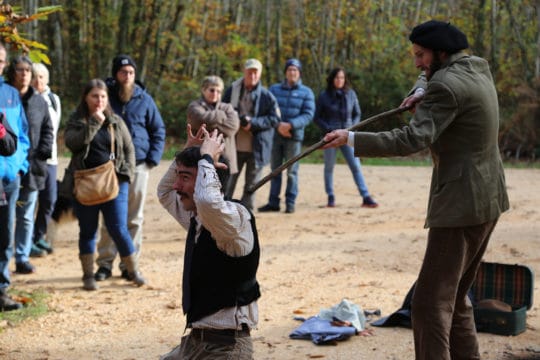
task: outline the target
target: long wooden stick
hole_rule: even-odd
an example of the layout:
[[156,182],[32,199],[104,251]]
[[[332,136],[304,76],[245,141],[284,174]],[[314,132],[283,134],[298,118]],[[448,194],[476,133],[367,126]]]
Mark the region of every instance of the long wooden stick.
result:
[[[267,182],[272,178],[279,174],[285,169],[297,161],[305,157],[326,144],[325,140],[320,140],[320,141],[310,146],[301,153],[291,158],[275,169],[271,173],[267,175],[263,178],[257,183],[248,189],[248,193],[253,193]],[[349,131],[355,131],[360,129],[372,123],[391,116],[401,113],[410,109],[412,107],[401,107],[397,108],[375,115],[356,124],[347,129]]]

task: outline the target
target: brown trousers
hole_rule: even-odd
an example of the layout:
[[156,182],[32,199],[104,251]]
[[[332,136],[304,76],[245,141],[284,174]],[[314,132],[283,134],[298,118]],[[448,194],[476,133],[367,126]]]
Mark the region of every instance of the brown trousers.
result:
[[474,226],[452,228],[433,228],[429,229],[427,248],[416,286],[412,301],[412,324],[414,336],[416,360],[422,360],[471,360],[480,359],[479,348],[477,339],[472,306],[467,293],[474,281],[476,274],[497,220]]
[[216,336],[212,338],[206,339],[196,335],[193,332],[182,337],[180,344],[167,354],[160,357],[160,360],[253,360],[253,352],[254,354],[252,339],[250,336],[233,337],[224,337]]

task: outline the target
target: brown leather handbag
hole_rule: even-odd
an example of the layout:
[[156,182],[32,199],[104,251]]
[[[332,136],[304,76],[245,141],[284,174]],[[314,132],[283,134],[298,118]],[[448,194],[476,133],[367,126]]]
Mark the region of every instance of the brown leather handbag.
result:
[[119,188],[118,179],[116,173],[114,159],[115,161],[114,143],[115,141],[113,124],[109,124],[109,131],[111,135],[111,149],[110,160],[103,164],[93,168],[74,171],[74,184],[73,193],[77,201],[82,204],[88,206],[101,204],[114,199],[118,196]]

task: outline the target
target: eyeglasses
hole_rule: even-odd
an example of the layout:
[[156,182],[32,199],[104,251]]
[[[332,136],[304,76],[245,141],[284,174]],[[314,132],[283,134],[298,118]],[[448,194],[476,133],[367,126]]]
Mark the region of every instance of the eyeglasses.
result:
[[31,69],[29,68],[15,68],[15,71],[19,73],[27,72],[31,72]]
[[135,75],[135,72],[133,71],[125,70],[121,70],[117,72],[121,73],[119,74],[131,76]]
[[208,88],[205,90],[211,93],[221,93],[222,91],[221,89],[215,88]]

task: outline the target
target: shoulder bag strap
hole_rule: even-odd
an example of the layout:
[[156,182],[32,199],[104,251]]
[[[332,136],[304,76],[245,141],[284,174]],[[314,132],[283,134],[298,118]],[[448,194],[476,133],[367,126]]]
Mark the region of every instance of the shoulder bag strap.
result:
[[111,147],[110,160],[114,160],[113,161],[116,159],[115,154],[115,135],[114,128],[112,123],[109,123],[109,126],[108,126],[110,134],[111,134]]

